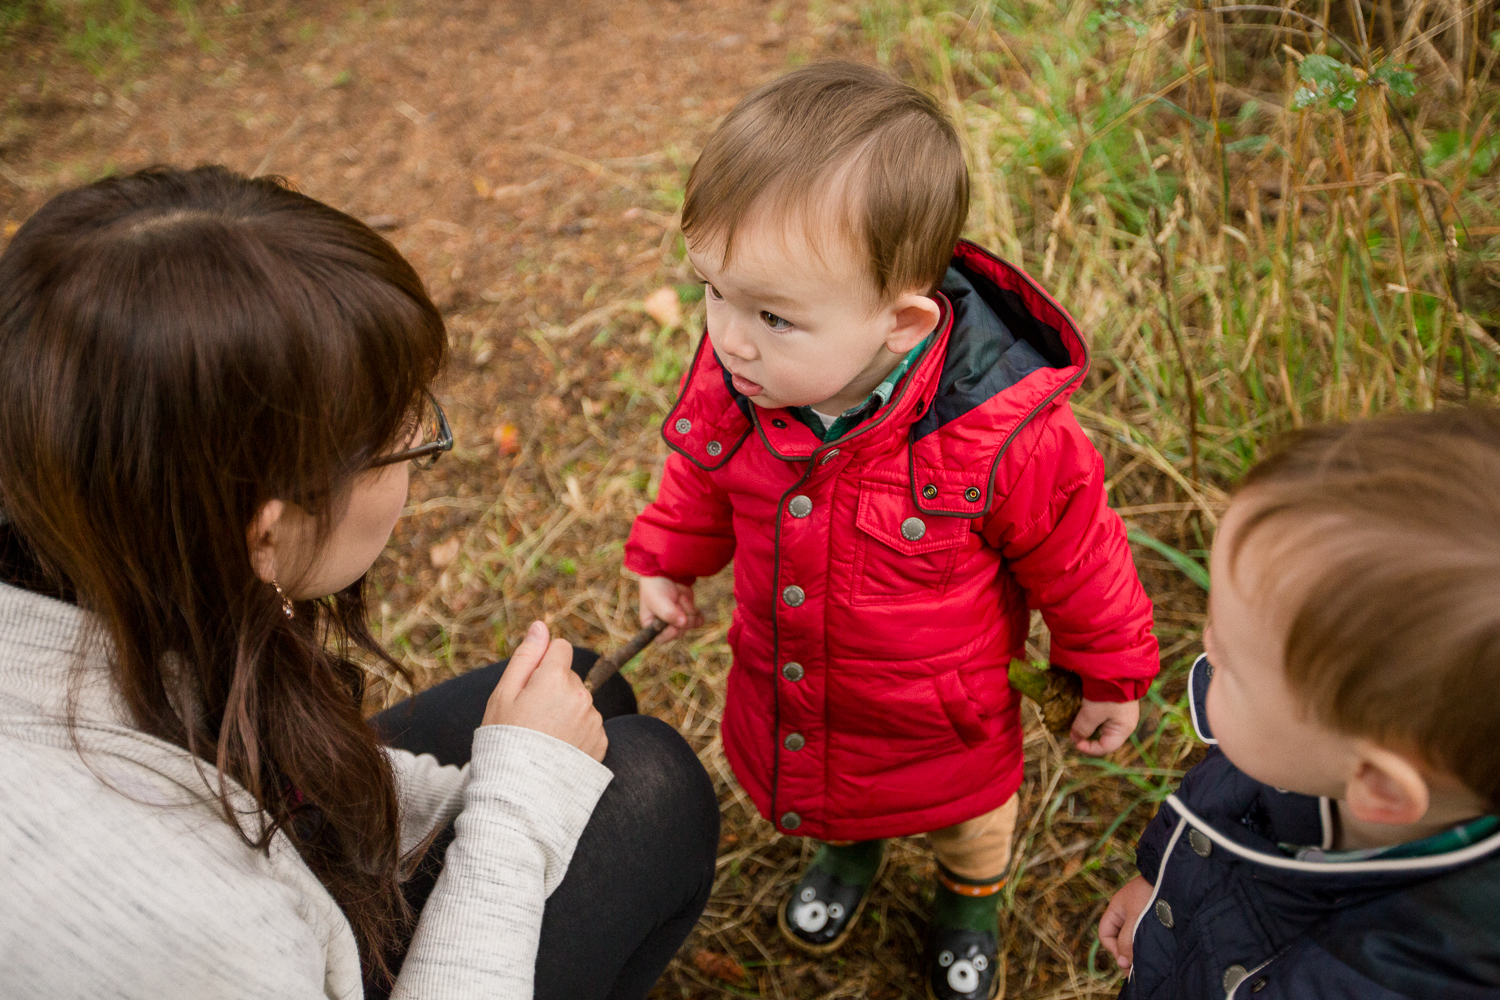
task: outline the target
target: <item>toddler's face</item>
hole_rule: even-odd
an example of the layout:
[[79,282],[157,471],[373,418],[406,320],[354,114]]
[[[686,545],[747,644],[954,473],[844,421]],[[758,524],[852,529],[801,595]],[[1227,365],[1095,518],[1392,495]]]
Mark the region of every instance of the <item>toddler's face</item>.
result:
[[1343,794],[1346,779],[1356,760],[1356,741],[1330,729],[1311,717],[1285,677],[1285,647],[1300,589],[1299,560],[1286,558],[1291,546],[1266,544],[1269,530],[1251,537],[1241,548],[1231,570],[1230,549],[1248,510],[1244,499],[1236,499],[1221,523],[1211,558],[1210,627],[1205,630],[1204,646],[1214,671],[1205,703],[1209,726],[1222,751],[1242,772],[1263,783],[1285,790],[1336,798]]
[[823,412],[836,412],[862,401],[839,396],[851,384],[861,384],[886,360],[885,343],[896,324],[894,306],[883,305],[858,254],[834,239],[818,254],[799,223],[774,224],[754,213],[736,230],[731,260],[724,266],[722,246],[698,246],[688,257],[706,283],[707,335],[738,390],[762,408],[811,405]]

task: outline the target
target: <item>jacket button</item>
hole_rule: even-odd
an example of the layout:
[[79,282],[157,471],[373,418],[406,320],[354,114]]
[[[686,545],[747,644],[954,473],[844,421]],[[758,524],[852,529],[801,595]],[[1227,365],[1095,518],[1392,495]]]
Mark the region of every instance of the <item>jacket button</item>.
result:
[[933,484],[928,484],[923,487],[922,493],[923,497],[930,500],[935,498],[938,494],[938,488]]
[[1203,833],[1197,829],[1190,829],[1188,838],[1192,850],[1201,857],[1206,858],[1212,853],[1212,841]]
[[786,604],[791,607],[799,607],[805,602],[805,592],[799,586],[793,585],[785,588],[783,592],[783,598]]
[[918,541],[925,535],[926,529],[925,522],[916,517],[911,517],[904,520],[900,527],[901,536],[909,541]]
[[722,445],[717,441],[709,441],[706,447],[707,453],[711,456],[718,456],[722,451]]
[[978,502],[981,497],[981,493],[979,489],[971,486],[964,491],[965,499],[972,503]]
[[1236,964],[1227,968],[1223,974],[1222,983],[1226,996],[1234,991],[1237,986],[1248,976],[1248,971],[1244,966]]
[[786,421],[780,418],[773,418],[772,423],[773,427],[780,429],[784,429],[788,426]]
[[1155,915],[1163,926],[1170,929],[1174,924],[1174,918],[1172,910],[1169,903],[1165,900],[1159,899],[1156,903],[1154,909]]
[[800,733],[791,733],[784,739],[784,747],[790,751],[798,751],[804,747],[806,743],[805,739]]
[[840,449],[834,448],[825,454],[820,460],[819,464],[822,465],[826,464],[840,454]]
[[809,497],[802,495],[798,495],[791,500],[788,508],[791,515],[797,518],[805,518],[811,513],[813,505]]
[[687,434],[691,429],[691,421],[686,418],[679,418],[674,425],[675,430],[681,434]]
[[782,673],[785,678],[792,682],[799,682],[804,676],[804,668],[798,663],[793,661],[785,664],[782,669]]
[[801,817],[795,812],[789,812],[783,814],[781,818],[781,824],[784,829],[789,830],[794,830],[801,826]]
[[1254,993],[1258,993],[1265,989],[1269,982],[1268,978],[1259,978],[1252,986],[1250,990]]

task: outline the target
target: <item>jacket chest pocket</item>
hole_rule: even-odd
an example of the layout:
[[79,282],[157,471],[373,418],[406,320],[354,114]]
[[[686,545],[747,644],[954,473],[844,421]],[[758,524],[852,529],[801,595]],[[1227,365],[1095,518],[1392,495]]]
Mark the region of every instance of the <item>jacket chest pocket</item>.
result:
[[919,604],[926,597],[941,595],[949,585],[960,551],[969,543],[970,520],[921,514],[916,510],[905,488],[876,483],[863,483],[860,488],[856,518],[854,565],[851,605],[879,605],[910,601]]

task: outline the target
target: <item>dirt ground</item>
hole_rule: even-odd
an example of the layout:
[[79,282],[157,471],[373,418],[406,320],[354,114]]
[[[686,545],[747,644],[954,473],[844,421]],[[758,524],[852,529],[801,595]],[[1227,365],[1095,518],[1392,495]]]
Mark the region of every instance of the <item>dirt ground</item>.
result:
[[[454,360],[438,391],[457,433],[457,449],[415,483],[410,509],[377,573],[382,634],[409,659],[419,688],[500,656],[534,616],[575,642],[608,649],[635,630],[634,586],[619,573],[619,551],[632,518],[649,496],[664,453],[656,431],[702,316],[685,289],[679,319],[650,292],[686,283],[671,220],[687,169],[713,122],[751,87],[798,61],[833,54],[870,58],[849,11],[764,0],[461,0],[444,4],[335,2],[245,4],[246,13],[203,16],[203,40],[168,39],[131,66],[93,77],[44,37],[9,51],[0,72],[0,223],[6,236],[53,192],[106,174],[155,163],[222,163],[243,172],[283,174],[303,191],[379,226],[426,280],[452,331]],[[776,937],[773,908],[809,849],[760,821],[732,781],[716,738],[727,652],[728,574],[699,587],[710,623],[697,633],[648,652],[631,671],[644,709],[673,721],[694,743],[718,784],[725,812],[719,880],[705,920],[653,996],[912,997],[922,995],[918,969],[930,864],[915,844],[898,845],[894,863],[844,954],[818,963],[793,954]],[[1028,740],[1027,806],[1051,802],[1047,818],[1023,829],[1027,884],[1008,917],[1007,996],[1083,996],[1108,991],[1110,979],[1089,974],[1093,922],[1125,862],[1095,855],[1115,817],[1091,814],[1057,744],[1035,727]],[[377,683],[371,708],[404,696],[405,682]],[[1189,603],[1177,616],[1185,635],[1202,619]],[[1178,582],[1147,572],[1158,596]],[[1070,901],[1038,911],[1021,904],[1039,898]]]

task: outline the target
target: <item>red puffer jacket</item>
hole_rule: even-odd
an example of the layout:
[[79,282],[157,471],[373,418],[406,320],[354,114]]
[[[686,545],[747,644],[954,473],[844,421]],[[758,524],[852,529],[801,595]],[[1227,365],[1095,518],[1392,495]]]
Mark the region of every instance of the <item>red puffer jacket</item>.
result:
[[1031,607],[1040,608],[1052,633],[1052,661],[1082,675],[1086,698],[1129,701],[1142,696],[1159,667],[1149,603],[1138,580],[1121,521],[1105,504],[1103,462],[1065,403],[1087,370],[1087,350],[1072,319],[1024,273],[968,242],[959,245],[939,299],[944,311],[936,339],[884,408],[837,440],[822,442],[787,411],[760,409],[736,392],[705,336],[662,432],[671,448],[658,498],[634,522],[624,564],[634,572],[690,583],[735,561],[735,612],[728,639],[734,654],[722,727],[725,750],[738,779],[759,809],[783,831],[825,839],[858,840],[931,831],[996,809],[1018,789],[1023,771],[1019,696],[1008,686],[1007,663],[1023,653]]

